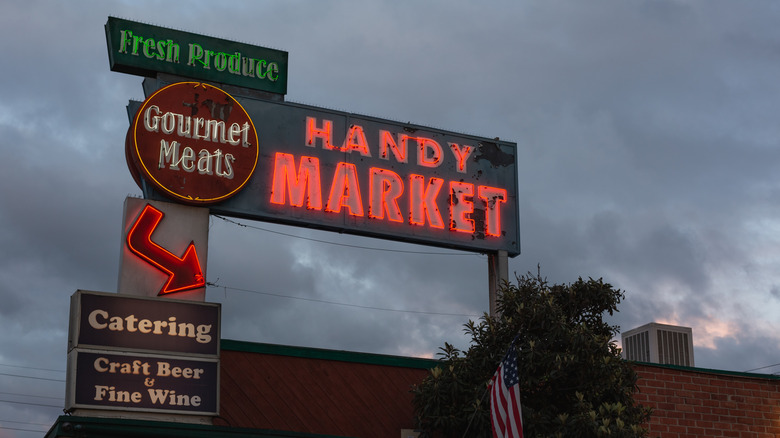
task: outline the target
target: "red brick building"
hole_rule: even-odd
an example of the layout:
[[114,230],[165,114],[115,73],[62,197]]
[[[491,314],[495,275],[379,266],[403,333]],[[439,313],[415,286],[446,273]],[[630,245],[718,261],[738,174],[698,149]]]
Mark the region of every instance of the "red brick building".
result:
[[[399,438],[402,429],[414,428],[411,385],[420,382],[438,362],[434,360],[223,340],[221,351],[220,394],[220,416],[215,418],[212,425],[177,423],[119,418],[60,416],[45,437],[168,437],[301,438],[332,437]],[[740,373],[664,365],[638,363],[634,365],[640,377],[637,400],[654,410],[649,426],[650,437],[667,438],[742,437],[780,437],[780,376]]]
[[634,364],[639,377],[639,393],[635,396],[639,403],[654,408],[649,427],[651,437],[670,438],[716,437],[767,438],[780,436],[780,377],[771,375],[741,373],[653,364]]

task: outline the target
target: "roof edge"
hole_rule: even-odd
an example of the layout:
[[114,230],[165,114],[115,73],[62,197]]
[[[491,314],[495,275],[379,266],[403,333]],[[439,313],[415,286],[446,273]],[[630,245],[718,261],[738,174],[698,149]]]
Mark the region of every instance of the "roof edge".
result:
[[630,363],[638,365],[670,369],[682,371],[695,372],[710,374],[724,375],[738,377],[780,381],[780,376],[771,374],[765,374],[733,371],[713,369],[692,367],[677,365],[635,361],[627,361]]
[[184,423],[129,419],[124,418],[60,416],[45,436],[45,438],[75,438],[87,436],[98,437],[126,438],[143,436],[149,438],[212,438],[216,436],[224,438],[347,438],[338,436],[273,430],[237,428],[231,427]]
[[440,364],[439,360],[422,358],[399,356],[326,349],[251,342],[221,339],[221,350],[224,350],[304,358],[338,361],[409,368],[424,369],[431,369]]

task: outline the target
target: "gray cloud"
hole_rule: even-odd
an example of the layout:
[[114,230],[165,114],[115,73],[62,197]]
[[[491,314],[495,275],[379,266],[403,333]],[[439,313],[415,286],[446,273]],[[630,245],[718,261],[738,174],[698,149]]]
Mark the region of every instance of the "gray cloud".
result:
[[[216,13],[208,2],[182,4],[85,1],[69,3],[30,0],[5,4],[0,19],[3,79],[0,83],[0,142],[3,164],[0,174],[0,318],[0,373],[20,373],[9,365],[64,370],[69,296],[77,289],[113,291],[116,287],[123,197],[140,193],[127,170],[123,151],[127,100],[142,98],[141,78],[109,72],[102,26],[109,15],[290,51],[289,100],[518,142],[522,254],[510,261],[510,272],[541,272],[552,282],[572,282],[579,276],[601,277],[627,293],[614,322],[627,329],[655,320],[693,326],[697,366],[742,371],[777,363],[778,264],[780,185],[776,114],[780,113],[777,12],[770,2],[690,1],[497,2],[488,6],[462,2],[420,4],[408,2],[325,2],[230,3]],[[207,299],[223,303],[223,334],[230,339],[392,354],[433,355],[445,341],[467,347],[462,327],[469,317],[436,314],[479,315],[487,309],[487,263],[485,255],[444,255],[445,250],[253,222],[268,232],[211,219],[208,280],[226,287],[209,287]],[[62,395],[62,382],[0,376],[6,392]],[[60,409],[0,402],[0,418],[50,422]],[[414,254],[329,245],[307,239],[326,240],[344,244],[437,254]],[[30,375],[64,378],[62,373],[29,370]],[[58,400],[31,399],[54,405]]]

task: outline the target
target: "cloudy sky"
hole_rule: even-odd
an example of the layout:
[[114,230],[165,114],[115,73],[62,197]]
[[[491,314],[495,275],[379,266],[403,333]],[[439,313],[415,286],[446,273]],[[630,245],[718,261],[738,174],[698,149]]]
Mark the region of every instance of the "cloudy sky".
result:
[[[262,2],[56,1],[12,0],[0,5],[0,151],[0,438],[40,436],[60,413],[63,404],[69,297],[76,290],[116,291],[124,197],[141,195],[124,162],[127,100],[143,100],[141,78],[109,71],[103,25],[112,16],[288,51],[290,69],[287,100],[517,142],[518,150],[522,254],[510,260],[511,273],[540,272],[554,283],[599,276],[626,292],[626,299],[611,322],[627,330],[652,321],[693,327],[696,366],[737,371],[779,372],[780,364],[780,67],[780,6],[772,1],[595,0],[591,1],[422,2],[272,1]],[[248,221],[242,226],[211,218],[207,280],[221,285],[207,290],[207,300],[223,303],[223,339],[389,354],[433,357],[444,341],[467,348],[461,325],[488,310],[487,257],[479,255]]]

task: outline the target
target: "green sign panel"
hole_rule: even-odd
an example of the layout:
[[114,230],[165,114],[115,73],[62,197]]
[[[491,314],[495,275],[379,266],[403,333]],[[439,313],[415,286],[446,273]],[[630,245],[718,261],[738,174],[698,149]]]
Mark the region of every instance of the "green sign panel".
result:
[[109,17],[105,27],[111,71],[153,77],[159,72],[188,77],[207,81],[233,85],[280,94],[287,94],[288,56],[287,52],[150,25],[113,17]]

